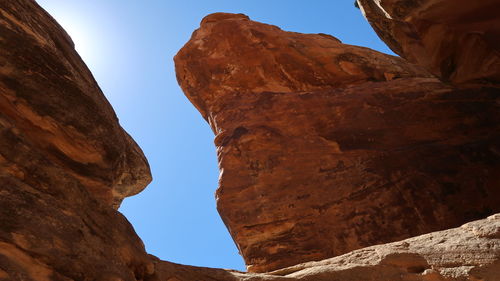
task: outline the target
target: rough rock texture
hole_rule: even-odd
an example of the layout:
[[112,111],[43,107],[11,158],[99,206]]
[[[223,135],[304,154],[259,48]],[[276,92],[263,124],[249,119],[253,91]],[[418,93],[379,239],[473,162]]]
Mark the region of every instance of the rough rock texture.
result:
[[195,267],[179,265],[166,262],[155,261],[156,269],[155,280],[180,281],[208,280],[221,281],[289,281],[299,280],[306,281],[330,281],[334,280],[343,281],[432,281],[471,280],[500,281],[500,213],[485,219],[468,223],[458,228],[428,234],[397,242],[360,249],[341,256],[317,262],[304,263],[265,274],[245,273],[227,270]]
[[117,207],[123,198],[136,193],[143,189],[151,179],[148,164],[140,148],[120,126],[114,112],[97,85],[91,74],[74,49],[72,41],[57,23],[32,0],[2,1],[0,3],[0,280],[136,280],[152,272],[153,265],[145,252],[142,243],[126,219],[111,207]]
[[[75,51],[73,43],[64,30],[44,11],[33,1],[12,1],[2,0],[0,7],[0,125],[2,129],[0,162],[3,171],[26,183],[34,166],[41,170],[56,167],[62,169],[63,173],[74,178],[96,198],[106,204],[112,204],[117,208],[123,198],[138,193],[151,181],[151,177],[148,164],[140,148],[120,126],[112,108],[102,93],[88,69]],[[47,164],[40,166],[35,159],[21,159],[22,149],[43,155]],[[57,175],[46,173],[55,179]],[[37,184],[42,184],[42,180],[36,180]]]
[[445,81],[461,84],[489,84],[499,86],[500,79],[500,2],[496,0],[482,0],[478,1],[460,0],[357,0],[365,16],[379,36],[393,51],[412,62],[418,63],[440,77]]
[[452,227],[500,211],[500,113],[498,103],[500,92],[495,88],[481,87],[470,89],[460,89],[447,86],[418,67],[403,60],[368,49],[343,44],[333,37],[319,34],[302,34],[283,31],[276,27],[251,21],[246,16],[220,13],[208,16],[175,58],[178,81],[188,97],[208,121],[214,132],[221,173],[219,187],[216,193],[218,210],[245,260],[249,271],[263,272],[307,261],[323,259],[375,244],[399,240],[420,234]]
[[324,34],[305,34],[283,31],[277,27],[252,21],[244,14],[236,14],[217,13],[207,16],[202,20],[200,29],[195,31],[191,39],[179,52],[175,57],[177,78],[186,95],[208,121],[216,133],[218,132],[213,115],[221,111],[221,99],[237,94],[271,92],[298,92],[315,91],[372,81],[389,81],[397,78],[410,77],[431,77],[424,69],[406,62],[400,58],[379,53],[367,48],[343,44],[333,36]]
[[[315,231],[321,245],[334,230],[320,227],[338,222],[340,230],[350,220],[350,236],[331,238],[328,255],[337,247],[354,247],[380,239],[373,230],[364,234],[363,221],[394,239],[410,234],[401,232],[404,227],[417,233],[486,214],[496,209],[498,178],[494,177],[498,163],[498,131],[492,124],[498,123],[497,100],[498,92],[491,88],[459,90],[443,85],[424,71],[401,60],[361,48],[343,45],[330,36],[284,33],[273,27],[252,23],[263,30],[271,28],[278,34],[289,34],[296,50],[278,64],[266,64],[266,60],[275,58],[271,51],[260,63],[248,68],[235,58],[251,61],[245,48],[233,54],[233,81],[221,61],[213,74],[232,82],[227,91],[209,92],[218,89],[207,77],[197,76],[191,98],[203,102],[208,92],[228,102],[212,101],[197,105],[218,133],[217,139],[223,172],[218,202],[234,206],[239,199],[242,208],[226,209],[220,204],[225,219],[249,250],[266,239],[261,248],[276,268],[295,260],[297,252],[287,252],[282,263],[273,261],[282,253],[282,246],[270,247],[276,237],[293,246],[308,245],[306,239],[316,239]],[[1,0],[0,5],[0,281],[65,281],[76,280],[115,281],[164,281],[393,280],[473,280],[500,281],[500,214],[453,229],[389,244],[370,247],[319,262],[305,263],[263,274],[187,266],[162,261],[146,253],[142,243],[127,220],[115,209],[124,197],[139,192],[151,179],[148,165],[140,149],[120,127],[117,118],[62,28],[32,0]],[[233,218],[252,220],[252,216],[272,223],[238,229]],[[205,19],[204,24],[210,24],[245,17],[220,14]],[[306,216],[280,221],[272,221],[285,213],[297,214],[300,209]],[[338,206],[347,203],[354,207],[350,217],[343,217]],[[245,76],[249,80],[236,92],[231,92]],[[299,256],[307,252],[318,253],[313,246],[298,252]],[[315,203],[329,201],[332,193],[337,200],[322,206]],[[267,189],[253,182],[247,187],[249,180],[262,180]],[[281,182],[272,177],[274,173],[287,176]],[[352,181],[351,190],[336,185]],[[273,78],[251,80],[252,74]],[[203,86],[214,86],[207,92],[198,91]],[[313,108],[326,115],[319,119]],[[273,193],[285,188],[291,193]],[[300,73],[299,68],[309,69],[310,73]],[[286,47],[266,45],[284,51]],[[233,22],[225,28],[234,31]],[[292,122],[292,126],[282,126],[285,121]],[[296,260],[312,258],[306,254]],[[268,152],[270,158],[258,158]],[[318,220],[306,221],[308,215]],[[186,71],[184,78],[194,73]]]

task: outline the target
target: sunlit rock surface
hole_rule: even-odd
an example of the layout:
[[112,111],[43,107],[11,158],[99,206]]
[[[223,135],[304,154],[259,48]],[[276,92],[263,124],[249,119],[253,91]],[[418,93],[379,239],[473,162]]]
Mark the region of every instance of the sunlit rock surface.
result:
[[0,280],[137,280],[148,274],[153,266],[144,250],[142,243],[126,219],[114,210],[124,197],[139,193],[151,180],[148,164],[140,148],[120,126],[113,110],[98,87],[91,74],[74,49],[72,41],[61,27],[33,1],[25,0],[8,1],[2,0],[0,4]]
[[457,84],[487,84],[499,87],[500,79],[500,2],[496,0],[482,0],[478,1],[456,0],[358,0],[359,5],[365,16],[379,36],[393,51],[412,62],[420,64],[445,81],[450,81]]
[[165,262],[155,262],[157,274],[160,278],[154,280],[181,281],[208,280],[227,281],[290,281],[296,280],[309,281],[330,281],[334,280],[345,281],[432,281],[473,280],[496,281],[500,280],[500,213],[485,219],[472,222],[457,228],[428,234],[388,244],[374,246],[354,251],[347,254],[317,262],[306,263],[263,274],[247,273],[217,269],[184,266]]
[[[416,233],[459,221],[482,216],[496,209],[498,194],[491,186],[497,186],[498,159],[497,136],[496,91],[491,88],[456,89],[442,84],[418,67],[364,48],[342,45],[331,36],[285,33],[274,27],[253,23],[264,31],[270,28],[277,33],[256,45],[282,40],[271,47],[285,52],[290,39],[299,50],[275,64],[260,61],[266,68],[262,80],[249,79],[263,71],[258,64],[248,69],[248,84],[239,87],[238,80],[247,77],[241,73],[232,78],[222,69],[216,78],[231,82],[226,91],[212,92],[225,84],[192,76],[184,70],[182,79],[200,80],[186,91],[218,134],[216,141],[224,171],[219,192],[219,207],[233,234],[245,246],[247,262],[261,254],[253,270],[282,269],[265,273],[251,273],[173,264],[147,254],[141,241],[129,223],[116,209],[123,198],[140,192],[151,179],[148,165],[139,147],[119,126],[116,116],[84,64],[74,50],[71,40],[58,24],[32,0],[3,0],[0,4],[0,281],[94,280],[99,281],[145,281],[386,280],[475,280],[496,281],[500,275],[500,214],[457,228],[416,237],[398,242],[365,248],[322,261],[306,263],[301,261],[322,256],[314,247],[282,256],[283,248],[270,246],[279,240],[291,249],[324,243],[333,230],[328,225],[338,224],[340,230],[348,221],[353,231],[343,238],[348,247],[356,247],[376,236],[377,228],[393,238],[410,234],[399,232],[405,227]],[[354,206],[353,217],[330,220],[338,206],[347,202]],[[232,19],[250,22],[241,15],[218,14],[205,19],[204,25]],[[272,223],[243,228],[232,220],[239,216],[245,223],[254,216]],[[247,57],[248,48],[228,58],[253,61]],[[330,205],[315,204],[329,201],[333,190],[338,201]],[[273,219],[284,214],[292,218],[281,222]],[[262,253],[248,251],[261,243]],[[227,104],[216,101],[213,97],[227,98]],[[309,76],[298,70],[304,67],[312,72]],[[329,251],[339,245],[333,237]],[[294,233],[304,234],[302,241],[295,239]],[[214,86],[204,93],[200,85]],[[342,56],[343,48],[354,55]],[[272,60],[273,53],[260,52]],[[227,28],[238,34],[231,22]],[[281,181],[273,173],[286,175]],[[308,225],[305,215],[313,213]],[[375,185],[386,179],[387,185]],[[344,189],[337,187],[352,181]],[[317,111],[326,114],[319,119]],[[324,73],[319,65],[324,60]],[[401,190],[391,192],[395,185]]]
[[384,243],[455,226],[500,211],[500,171],[499,90],[492,88],[457,89],[446,85],[420,68],[399,58],[379,53],[370,49],[343,44],[334,37],[320,34],[304,34],[282,31],[278,27],[252,21],[243,15],[219,13],[207,16],[188,42],[175,57],[178,80],[186,95],[200,111],[214,131],[221,174],[216,196],[218,210],[251,271],[263,272],[311,260],[321,260],[374,244]]
[[[74,49],[73,42],[63,29],[44,11],[33,0],[11,1],[3,0],[0,6],[0,102],[2,134],[2,163],[12,176],[24,181],[31,176],[29,170],[32,166],[42,170],[57,167],[76,180],[97,199],[105,204],[118,206],[123,198],[138,193],[151,181],[151,177],[148,164],[141,150],[130,136],[120,127],[117,117],[88,69]],[[30,163],[30,159],[21,159],[21,149],[30,150],[29,154],[40,153],[46,159],[47,164]],[[57,178],[49,173],[48,178]]]
[[323,90],[372,81],[388,81],[399,78],[416,77],[432,77],[426,71],[419,67],[408,63],[400,58],[380,53],[367,48],[343,44],[333,36],[325,34],[305,34],[283,31],[275,26],[251,21],[246,15],[238,14],[215,13],[204,18],[199,29],[195,31],[189,41],[175,57],[177,78],[186,95],[209,122],[215,132],[219,133],[214,115],[222,110],[222,100],[238,94],[270,92],[302,92]]

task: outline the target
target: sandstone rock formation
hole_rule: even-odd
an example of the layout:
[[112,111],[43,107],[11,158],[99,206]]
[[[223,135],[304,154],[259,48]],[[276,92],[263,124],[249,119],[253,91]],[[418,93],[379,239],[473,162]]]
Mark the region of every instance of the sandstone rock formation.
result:
[[215,13],[204,18],[199,29],[194,32],[192,38],[179,52],[175,57],[177,78],[186,95],[208,121],[215,133],[219,133],[213,115],[221,111],[220,104],[228,92],[238,93],[287,92],[299,92],[316,91],[363,83],[367,81],[389,81],[396,78],[419,77],[433,77],[424,70],[417,66],[407,63],[400,58],[373,51],[367,48],[343,44],[333,36],[324,34],[305,34],[281,31],[278,27],[251,21],[246,15],[237,14]]
[[153,266],[141,242],[126,219],[114,210],[124,197],[139,193],[151,180],[148,164],[140,148],[120,126],[113,110],[98,87],[91,74],[74,49],[72,41],[57,23],[32,0],[2,1],[0,5],[0,280],[136,280],[146,275]]
[[127,220],[116,210],[122,199],[141,191],[151,179],[148,164],[139,147],[120,126],[114,112],[62,28],[32,0],[1,0],[0,5],[0,281],[94,280],[99,281],[165,281],[392,280],[396,281],[469,280],[499,281],[500,272],[500,214],[453,229],[429,234],[394,243],[369,247],[318,262],[302,263],[384,240],[391,240],[449,226],[498,210],[498,109],[498,91],[493,87],[459,89],[444,85],[425,71],[400,59],[374,52],[369,49],[344,45],[329,35],[307,35],[284,32],[275,27],[252,22],[242,15],[217,14],[206,18],[191,44],[194,48],[185,50],[177,58],[179,75],[187,94],[214,128],[222,170],[219,209],[253,270],[282,269],[266,273],[245,273],[231,270],[204,268],[174,264],[147,254],[141,241]]
[[311,260],[320,260],[371,245],[399,240],[420,234],[452,227],[500,211],[500,130],[499,91],[495,88],[482,87],[465,89],[454,88],[444,84],[424,70],[401,59],[364,48],[346,45],[333,37],[320,34],[302,34],[282,31],[277,27],[251,21],[246,16],[220,13],[207,16],[175,58],[178,80],[185,93],[209,123],[214,132],[221,173],[216,197],[218,209],[247,264],[249,271],[263,272]]
[[381,39],[395,52],[411,62],[418,63],[446,81],[461,84],[489,84],[498,87],[500,79],[500,2],[496,0],[483,0],[479,1],[457,0],[450,1],[446,0],[357,0],[359,6],[370,23]]
[[[24,181],[31,173],[27,170],[32,166],[42,169],[56,166],[63,169],[65,173],[77,180],[96,198],[107,204],[113,204],[116,208],[123,198],[140,192],[151,180],[148,164],[141,150],[124,130],[119,126],[117,117],[86,66],[75,51],[73,43],[64,30],[44,11],[33,1],[2,1],[0,19],[0,47],[2,51],[0,55],[0,107],[2,115],[2,141],[6,142],[2,152],[2,161],[11,175]],[[29,163],[31,159],[19,159],[21,149],[40,152],[49,164]]]
[[383,245],[379,245],[357,250],[347,254],[318,262],[313,262],[301,264],[264,274],[246,273],[213,269],[182,266],[168,263],[157,264],[158,274],[165,280],[178,281],[201,280],[236,281],[240,280],[251,281],[291,281],[295,280],[310,281],[329,281],[333,280],[350,281],[430,281],[473,280],[496,281],[500,280],[500,213],[485,219],[469,223],[458,228],[428,234],[398,242]]

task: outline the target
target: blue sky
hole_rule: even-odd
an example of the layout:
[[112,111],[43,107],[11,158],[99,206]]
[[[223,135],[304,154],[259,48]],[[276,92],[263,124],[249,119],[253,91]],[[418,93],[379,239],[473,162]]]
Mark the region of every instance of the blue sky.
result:
[[120,210],[130,221],[145,244],[148,252],[162,259],[183,264],[244,270],[244,263],[216,211],[214,193],[217,186],[218,170],[212,131],[200,115],[184,96],[177,83],[172,58],[181,47],[186,43],[205,15],[215,12],[245,13],[254,20],[276,25],[285,30],[308,33],[325,33],[333,35],[348,44],[364,46],[390,54],[389,49],[380,41],[351,0],[300,1],[296,0],[256,0],[238,1],[214,0],[210,1],[130,0],[37,0],[68,32],[76,44],[76,48],[93,73],[103,91],[115,109],[121,124],[139,144],[148,158],[153,174],[153,182],[139,195],[125,199]]

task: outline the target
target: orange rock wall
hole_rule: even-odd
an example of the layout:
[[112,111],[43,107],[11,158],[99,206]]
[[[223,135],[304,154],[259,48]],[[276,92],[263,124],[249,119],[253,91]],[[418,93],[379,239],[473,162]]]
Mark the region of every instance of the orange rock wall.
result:
[[[192,38],[176,57],[178,79],[186,94],[209,122],[215,133],[221,176],[217,197],[219,211],[252,271],[280,270],[264,273],[250,273],[173,264],[147,254],[141,241],[127,220],[116,209],[123,198],[140,192],[151,180],[148,164],[140,148],[120,126],[113,111],[63,29],[33,0],[5,0],[0,2],[0,281],[94,280],[99,281],[222,281],[423,280],[497,280],[500,275],[500,214],[453,229],[432,233],[398,242],[359,249],[330,259],[323,259],[365,246],[445,228],[498,211],[499,175],[498,85],[490,79],[470,79],[459,70],[453,79],[467,79],[466,87],[445,85],[424,69],[399,58],[378,53],[366,48],[345,45],[330,35],[285,32],[276,27],[251,21],[244,15],[216,14],[206,17]],[[479,68],[473,77],[492,77],[486,68]],[[478,46],[478,63],[487,57]]]
[[250,21],[247,16],[220,13],[207,16],[188,42],[175,57],[178,80],[186,95],[200,111],[214,130],[220,169],[220,182],[216,193],[217,208],[251,271],[263,272],[311,260],[320,260],[371,245],[384,243],[455,226],[500,210],[500,159],[496,151],[500,151],[499,112],[496,102],[500,95],[496,88],[459,89],[444,84],[422,69],[399,58],[379,53],[370,49],[343,44],[334,37],[318,34],[303,34],[282,31],[278,27]]
[[488,85],[498,87],[500,80],[500,16],[500,4],[498,0],[483,0],[479,1],[457,0],[450,1],[444,0],[357,0],[363,13],[379,36],[393,51],[409,61],[423,66],[446,82],[451,82],[457,84]]

